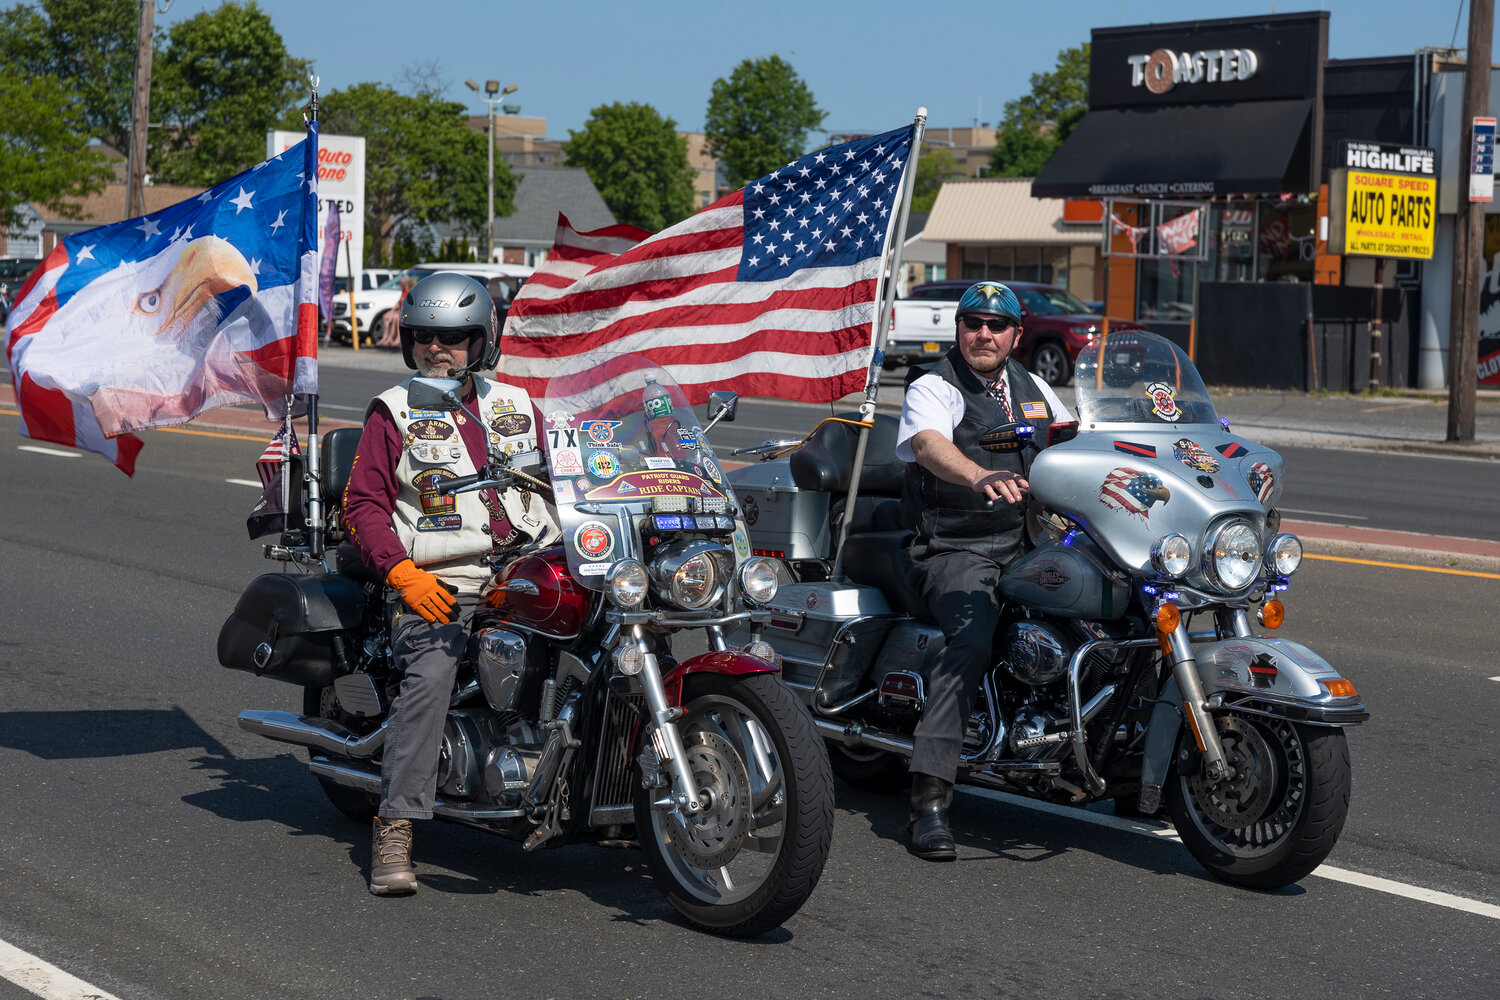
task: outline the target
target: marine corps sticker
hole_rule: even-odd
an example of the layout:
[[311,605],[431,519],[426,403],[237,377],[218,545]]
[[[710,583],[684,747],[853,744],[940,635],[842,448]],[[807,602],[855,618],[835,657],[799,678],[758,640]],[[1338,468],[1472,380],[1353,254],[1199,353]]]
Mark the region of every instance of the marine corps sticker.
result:
[[588,470],[590,474],[600,479],[611,479],[619,472],[619,464],[616,458],[612,453],[605,451],[597,451],[590,454],[587,463]]
[[1195,470],[1205,473],[1217,473],[1220,469],[1220,462],[1215,459],[1203,448],[1189,439],[1183,438],[1173,444],[1174,457],[1183,464]]
[[1153,411],[1160,418],[1166,420],[1175,420],[1180,416],[1180,412],[1175,402],[1175,389],[1165,382],[1155,382],[1147,385],[1147,392],[1152,403]]
[[1274,475],[1269,467],[1264,462],[1254,462],[1251,467],[1247,479],[1252,489],[1256,492],[1258,501],[1263,504],[1267,502],[1273,491],[1275,483]]
[[496,433],[503,436],[516,436],[524,434],[530,431],[532,427],[532,418],[525,414],[511,412],[498,415],[490,419],[490,427]]
[[613,551],[614,537],[609,528],[601,521],[591,520],[581,523],[573,533],[573,540],[576,550],[591,560],[600,560],[608,556]]
[[420,440],[442,441],[453,437],[456,429],[444,419],[419,419],[409,425],[409,434]]
[[445,469],[433,469],[420,472],[412,478],[412,485],[419,491],[419,505],[424,515],[453,513],[456,509],[456,497],[451,495],[443,496],[437,492],[438,485],[446,480],[457,479],[456,473]]

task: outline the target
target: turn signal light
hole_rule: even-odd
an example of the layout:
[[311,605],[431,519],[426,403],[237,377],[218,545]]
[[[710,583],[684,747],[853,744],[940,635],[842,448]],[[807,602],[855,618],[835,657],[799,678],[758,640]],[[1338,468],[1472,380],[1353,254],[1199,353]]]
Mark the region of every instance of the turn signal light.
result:
[[1259,610],[1259,621],[1265,627],[1273,630],[1278,628],[1283,624],[1285,616],[1284,604],[1276,599],[1272,599],[1265,602]]
[[1331,696],[1341,698],[1358,696],[1356,689],[1351,681],[1341,678],[1331,680],[1323,680],[1319,683],[1326,689]]
[[1158,631],[1169,634],[1175,632],[1180,623],[1180,611],[1174,604],[1164,603],[1156,610],[1156,623]]

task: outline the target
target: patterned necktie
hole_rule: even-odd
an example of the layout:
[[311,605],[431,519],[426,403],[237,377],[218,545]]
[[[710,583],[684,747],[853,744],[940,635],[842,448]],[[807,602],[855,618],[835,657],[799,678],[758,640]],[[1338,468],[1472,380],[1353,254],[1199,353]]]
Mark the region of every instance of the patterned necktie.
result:
[[1006,414],[1008,420],[1013,422],[1015,420],[1003,375],[1000,379],[989,382],[987,387],[990,396],[1000,403]]

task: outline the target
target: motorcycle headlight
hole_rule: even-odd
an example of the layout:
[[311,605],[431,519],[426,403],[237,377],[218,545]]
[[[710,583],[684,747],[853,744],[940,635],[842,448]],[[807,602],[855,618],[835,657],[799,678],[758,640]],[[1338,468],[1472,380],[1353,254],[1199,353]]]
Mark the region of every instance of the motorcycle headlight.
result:
[[1218,586],[1227,591],[1238,591],[1249,585],[1259,573],[1261,558],[1259,539],[1252,525],[1239,519],[1226,522],[1212,532],[1207,541],[1205,563],[1209,576]]
[[754,557],[744,562],[740,570],[740,590],[747,600],[758,605],[764,605],[774,598],[779,587],[777,568],[774,560],[764,557]]
[[733,559],[723,546],[705,539],[694,539],[667,543],[659,548],[650,568],[651,577],[661,597],[680,608],[698,610],[712,605],[722,595],[725,583],[733,569]]
[[1180,577],[1187,571],[1191,557],[1191,546],[1186,537],[1178,533],[1173,533],[1160,538],[1154,545],[1151,554],[1152,565],[1161,573],[1174,578]]
[[649,579],[646,566],[636,559],[623,559],[614,563],[607,572],[605,579],[606,591],[610,599],[616,606],[628,609],[637,607],[643,603],[648,589]]
[[1264,561],[1267,568],[1276,574],[1285,577],[1292,575],[1299,568],[1303,553],[1303,548],[1299,538],[1290,534],[1278,534],[1271,538],[1265,548]]

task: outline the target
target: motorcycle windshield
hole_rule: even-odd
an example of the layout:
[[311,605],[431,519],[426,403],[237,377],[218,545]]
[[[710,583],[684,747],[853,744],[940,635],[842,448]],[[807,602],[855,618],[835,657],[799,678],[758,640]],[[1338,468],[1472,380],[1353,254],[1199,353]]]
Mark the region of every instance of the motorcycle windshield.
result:
[[601,590],[609,567],[622,558],[643,559],[642,536],[692,535],[721,541],[739,563],[750,555],[747,532],[737,517],[720,465],[685,394],[666,371],[637,355],[592,355],[561,367],[548,380],[541,406],[544,428],[543,441],[570,570],[583,586]]
[[1187,355],[1171,341],[1150,332],[1133,330],[1103,336],[1080,352],[1075,371],[1075,396],[1080,424],[1084,427],[1101,423],[1124,424],[1175,425],[1218,424],[1218,417],[1200,375]]

